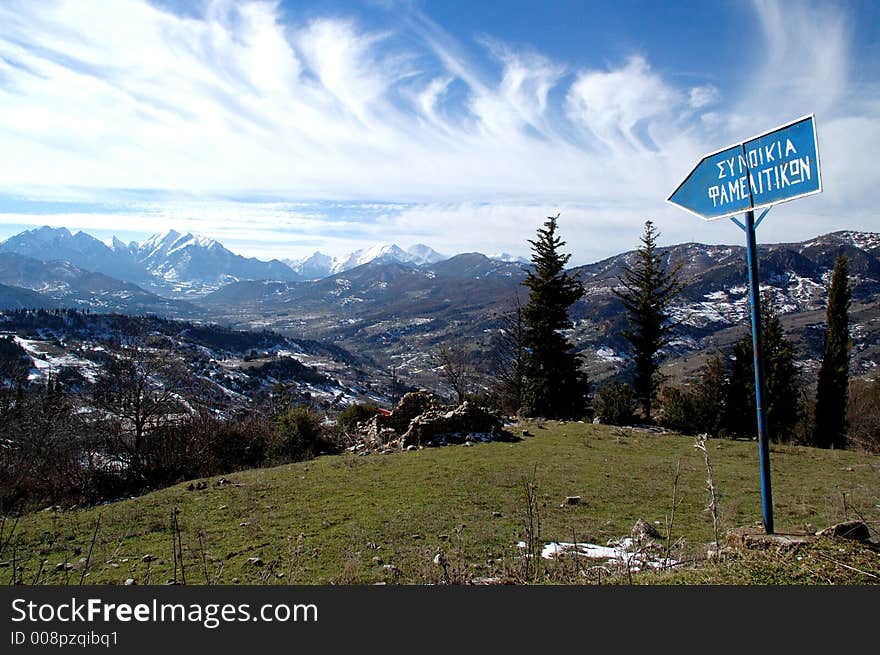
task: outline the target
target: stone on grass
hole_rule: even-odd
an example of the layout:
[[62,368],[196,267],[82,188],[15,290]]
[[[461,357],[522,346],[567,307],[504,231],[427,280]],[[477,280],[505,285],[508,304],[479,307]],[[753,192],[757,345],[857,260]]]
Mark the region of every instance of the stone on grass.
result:
[[632,529],[632,536],[639,539],[651,538],[649,539],[661,539],[661,535],[654,526],[640,518],[635,524]]
[[852,520],[833,525],[817,532],[816,535],[820,537],[842,538],[865,542],[870,540],[870,532],[866,523],[860,520]]

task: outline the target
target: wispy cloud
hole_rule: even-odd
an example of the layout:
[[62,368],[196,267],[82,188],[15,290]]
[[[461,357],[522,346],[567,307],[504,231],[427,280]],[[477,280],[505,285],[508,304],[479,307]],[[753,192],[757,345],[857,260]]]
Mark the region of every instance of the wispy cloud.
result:
[[[753,10],[764,40],[738,84],[723,85],[709,78],[684,85],[641,53],[588,70],[481,34],[473,42],[488,58],[476,62],[457,39],[416,9],[383,29],[367,28],[352,16],[284,15],[278,3],[204,0],[195,16],[177,15],[140,0],[35,2],[11,0],[0,7],[0,193],[38,198],[71,197],[101,202],[115,189],[161,189],[165,199],[134,198],[130,212],[58,215],[45,219],[86,227],[115,221],[206,232],[263,253],[319,247],[334,252],[372,240],[425,241],[446,252],[475,249],[521,251],[543,216],[562,210],[574,245],[598,257],[618,249],[617,236],[631,246],[642,220],[654,218],[668,239],[740,240],[734,227],[705,229],[661,202],[700,154],[804,113],[817,112],[827,193],[798,207],[814,217],[803,225],[865,227],[875,180],[868,164],[880,145],[878,90],[852,82],[851,23],[842,11],[826,5],[799,5],[796,13],[771,0],[756,0]],[[401,201],[405,207],[340,217],[321,204],[330,201]],[[236,195],[315,201],[307,210],[293,204],[223,200]],[[7,209],[0,222],[18,224],[27,218]],[[793,234],[768,222],[764,238]]]

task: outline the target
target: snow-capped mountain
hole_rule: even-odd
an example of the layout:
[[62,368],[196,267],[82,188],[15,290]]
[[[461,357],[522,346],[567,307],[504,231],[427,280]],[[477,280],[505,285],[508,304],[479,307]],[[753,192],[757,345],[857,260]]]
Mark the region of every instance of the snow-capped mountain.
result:
[[246,258],[231,252],[216,240],[203,236],[169,230],[165,233],[153,235],[138,246],[133,255],[136,261],[152,274],[179,292],[185,293],[189,291],[196,293],[218,288],[222,285],[241,280],[265,279],[291,281],[299,278],[286,264],[276,260],[266,262],[252,258]]
[[442,261],[445,257],[424,244],[416,244],[405,250],[394,244],[376,244],[369,248],[358,250],[342,257],[334,258],[329,273],[333,274],[344,272],[367,263],[397,263],[408,264],[417,266]]
[[362,249],[340,256],[334,257],[318,252],[305,259],[299,260],[282,260],[303,278],[309,280],[320,279],[343,272],[368,263],[397,263],[415,266],[430,264],[445,260],[447,258],[425,244],[415,244],[405,250],[395,244],[382,243],[371,247]]
[[320,252],[316,251],[314,254],[307,258],[299,260],[286,259],[282,261],[290,267],[295,272],[305,279],[310,280],[319,279],[329,275],[333,262],[333,258]]
[[405,251],[410,258],[410,262],[417,265],[432,264],[448,258],[424,244],[419,243],[411,246]]
[[101,273],[108,276],[142,285],[149,282],[150,275],[135,262],[127,248],[109,247],[101,241],[82,231],[73,234],[66,228],[53,228],[46,226],[18,233],[0,244],[0,253],[12,253],[44,261],[64,261],[86,270]]
[[155,293],[180,296],[195,296],[215,290],[225,284],[242,280],[265,279],[291,281],[300,279],[299,275],[278,260],[265,261],[243,257],[231,252],[214,239],[189,233],[185,234],[170,230],[162,234],[155,234],[140,244],[133,242],[126,244],[114,236],[108,245],[83,231],[73,234],[66,228],[41,227],[23,232],[0,244],[0,253],[12,253],[44,261],[65,261],[87,271],[95,272],[138,285]]
[[527,264],[530,260],[524,257],[520,256],[513,255],[509,253],[505,252],[501,252],[489,255],[488,256],[489,258],[494,260],[511,263],[520,263]]

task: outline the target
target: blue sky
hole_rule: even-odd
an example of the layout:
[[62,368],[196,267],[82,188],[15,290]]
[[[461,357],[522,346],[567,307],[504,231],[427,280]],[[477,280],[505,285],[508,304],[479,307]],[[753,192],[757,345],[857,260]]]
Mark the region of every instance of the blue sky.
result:
[[527,241],[547,215],[557,214],[574,263],[586,263],[636,246],[645,219],[655,220],[664,242],[740,243],[742,233],[727,221],[706,224],[663,201],[702,155],[803,115],[815,112],[825,192],[775,208],[761,228],[759,241],[790,241],[844,228],[877,231],[875,154],[880,147],[880,2],[748,2],[395,2],[283,2],[91,0],[7,1],[0,5],[0,239],[31,226],[47,224],[132,240],[171,228],[211,235],[240,253],[262,257],[303,257],[316,250],[335,255],[379,242],[426,243],[446,254],[469,251],[528,253]]

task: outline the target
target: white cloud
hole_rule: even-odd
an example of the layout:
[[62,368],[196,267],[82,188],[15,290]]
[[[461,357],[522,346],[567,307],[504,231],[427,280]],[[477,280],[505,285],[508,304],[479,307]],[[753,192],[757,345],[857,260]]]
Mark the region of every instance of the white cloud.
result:
[[691,88],[689,92],[689,105],[694,109],[701,109],[708,106],[713,105],[719,102],[721,96],[719,90],[714,85],[708,84]]
[[604,144],[613,149],[626,144],[636,151],[652,149],[656,146],[636,131],[639,126],[649,128],[652,120],[672,120],[681,101],[680,93],[663,81],[661,77],[652,71],[644,57],[636,56],[630,58],[622,68],[608,71],[587,71],[580,74],[568,92],[566,103],[569,118],[594,135]]
[[[198,200],[137,201],[130,212],[51,216],[45,221],[102,229],[131,224],[204,232],[258,253],[318,246],[335,254],[372,241],[426,242],[443,251],[474,250],[519,252],[546,215],[561,211],[580,260],[633,246],[644,220],[652,217],[669,240],[742,240],[734,228],[707,227],[663,204],[663,199],[702,154],[805,113],[817,112],[826,194],[797,203],[811,221],[777,228],[772,220],[762,225],[762,238],[812,236],[813,226],[867,228],[875,177],[870,163],[880,144],[877,87],[858,86],[851,78],[850,25],[840,11],[825,5],[800,5],[795,13],[772,1],[755,0],[755,11],[764,41],[744,68],[742,88],[722,91],[709,79],[680,85],[669,71],[657,71],[646,56],[635,55],[600,69],[577,69],[541,54],[482,36],[478,41],[498,65],[497,72],[468,58],[455,39],[421,14],[393,29],[367,30],[351,18],[298,15],[284,25],[278,3],[205,0],[199,18],[175,16],[140,0],[35,2],[12,0],[0,6],[0,194],[106,201],[106,189],[156,189]],[[217,198],[261,194],[282,198],[406,202],[409,206],[364,218],[355,212],[347,218],[288,203],[234,203]],[[28,222],[28,215],[9,211],[0,218],[6,224]]]

